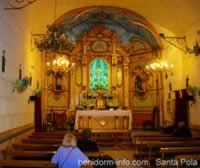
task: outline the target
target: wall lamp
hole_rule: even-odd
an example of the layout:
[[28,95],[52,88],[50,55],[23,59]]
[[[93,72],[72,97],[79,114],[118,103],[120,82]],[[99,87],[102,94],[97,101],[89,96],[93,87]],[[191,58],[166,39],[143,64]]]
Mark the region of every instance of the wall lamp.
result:
[[[186,53],[193,54],[197,55],[196,56],[200,55],[200,41],[196,41],[195,46],[194,44],[193,48],[189,48],[187,45],[186,38],[186,36],[166,36],[162,33],[159,34],[160,38],[161,38],[167,42],[174,47]],[[200,40],[200,30],[199,32],[198,30],[197,35],[199,38]],[[180,42],[183,46],[179,46],[178,43]]]

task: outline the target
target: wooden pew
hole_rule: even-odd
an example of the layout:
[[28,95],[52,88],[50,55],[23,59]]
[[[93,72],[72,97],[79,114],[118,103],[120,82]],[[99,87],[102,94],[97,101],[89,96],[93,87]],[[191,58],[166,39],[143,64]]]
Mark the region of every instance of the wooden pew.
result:
[[[33,158],[46,159],[51,159],[51,158],[55,153],[55,151],[27,151],[17,150],[15,151],[14,151],[8,154],[9,156],[9,158],[15,159],[19,159],[23,158],[23,160],[25,159],[29,159],[29,160],[33,159],[36,160]],[[102,152],[84,152],[86,156],[90,157],[88,158],[96,157],[104,155]]]
[[136,145],[139,144],[143,144],[144,141],[189,141],[196,140],[200,140],[200,136],[197,136],[193,137],[183,137],[185,138],[181,137],[141,137],[136,140]]
[[[189,160],[196,160],[198,165],[199,166],[193,166],[195,167],[199,167],[200,165],[200,155],[198,154],[188,154],[190,155],[186,154],[188,155],[184,154],[179,154],[181,155],[176,155],[175,159],[179,162],[178,163],[177,168],[184,168],[187,166],[185,165],[181,165],[181,161],[182,159]],[[191,165],[190,167],[192,167]]]
[[190,155],[186,154],[188,155],[184,154],[179,154],[181,155],[176,155],[176,157],[175,158],[180,160],[180,159],[184,158],[185,159],[195,159],[200,160],[200,155],[198,154],[199,155],[195,154],[188,154]]
[[8,156],[7,158],[11,159],[24,160],[51,160],[52,157],[55,153],[55,151],[30,151],[17,150],[13,151],[7,154]]
[[54,135],[50,136],[42,135],[29,135],[29,138],[38,139],[58,139],[62,140],[64,138],[64,134],[63,136],[58,136]]
[[159,137],[172,137],[172,135],[170,134],[161,134],[160,132],[156,132],[151,134],[150,133],[146,133],[142,132],[144,133],[135,133],[134,135],[134,133],[131,135],[133,143],[135,144],[139,138],[156,137],[154,138]]
[[[61,144],[62,142],[62,140],[60,139],[53,139],[41,138],[43,139],[35,138],[27,138],[29,139],[24,139],[21,141],[25,144],[50,144],[48,145]],[[98,146],[106,147],[107,146],[111,146],[115,145],[116,142],[117,144],[117,142],[112,139],[108,139],[100,138],[95,141],[96,142]],[[124,142],[121,140],[122,141],[118,142],[119,143]]]
[[[44,161],[22,160],[0,160],[0,167],[7,168],[57,168],[57,166],[53,164],[49,161]],[[92,166],[90,165],[85,165],[81,166],[81,168],[92,168]]]
[[24,139],[23,138],[22,143],[27,144],[61,144],[62,142],[62,140],[60,139],[41,139],[37,138],[39,139],[27,138],[29,139]]
[[183,154],[187,154],[191,153],[189,154],[194,153],[194,154],[197,153],[195,154],[199,153],[200,155],[200,147],[198,146],[193,147],[189,146],[191,147],[164,147],[160,148],[160,150],[162,158],[163,160],[165,157],[165,155],[174,154],[172,155]]
[[[151,140],[149,139],[153,139],[155,140],[169,138],[167,139],[174,138],[175,138],[174,135],[170,134],[162,134],[158,132],[154,133],[151,134],[147,133],[145,134],[146,133],[142,133],[136,134],[138,133],[134,134],[133,132],[132,137],[132,139],[135,144],[141,139],[146,139],[144,138]],[[193,134],[192,138],[196,139],[200,139],[200,134]]]
[[63,131],[65,132],[33,132],[32,135],[47,135],[48,137],[48,135],[52,136],[53,135],[63,136],[68,132]]
[[50,161],[37,161],[33,160],[35,161],[31,160],[0,160],[0,166],[2,166],[8,168],[56,168],[55,164],[54,166]]
[[140,149],[147,149],[148,159],[149,163],[151,162],[153,153],[152,155],[154,149],[160,150],[160,148],[165,147],[180,147],[185,146],[189,147],[196,146],[200,146],[200,140],[192,140],[190,141],[144,141],[143,144],[140,144]]
[[57,150],[60,145],[61,144],[13,144],[14,149],[19,150],[26,150],[39,151],[37,150],[42,151],[53,151]]

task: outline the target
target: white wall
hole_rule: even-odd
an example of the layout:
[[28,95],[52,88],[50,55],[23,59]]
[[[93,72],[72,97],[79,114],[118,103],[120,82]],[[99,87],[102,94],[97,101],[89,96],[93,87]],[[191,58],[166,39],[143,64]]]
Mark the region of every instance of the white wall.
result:
[[[32,52],[30,47],[31,35],[30,29],[27,25],[26,20],[26,15],[25,11],[12,11],[4,10],[8,1],[4,0],[0,2],[0,56],[2,56],[2,50],[5,49],[6,53],[6,72],[4,73],[0,72],[0,132],[10,129],[18,127],[33,122],[33,103],[28,104],[28,98],[32,91],[35,87],[37,79],[39,79],[40,65],[40,59],[36,52]],[[12,90],[13,84],[18,77],[19,64],[23,65],[22,66],[23,76],[29,75],[31,71],[33,78],[33,85],[27,89],[24,93],[13,93]]]
[[[187,74],[189,77],[189,83],[191,86],[195,86],[199,88],[200,90],[200,73],[199,75],[200,69],[200,55],[198,56],[193,55],[195,54],[188,54],[183,58],[184,62],[184,66],[186,67],[183,72],[185,73],[185,77]],[[196,126],[199,127],[200,125],[199,119],[200,117],[200,96],[197,95],[196,98],[196,102],[195,104],[191,102],[190,105],[190,122],[192,126]],[[193,25],[190,26],[186,34],[188,45],[191,48],[193,48],[197,38],[197,31],[200,30],[200,26],[199,22],[194,22]]]

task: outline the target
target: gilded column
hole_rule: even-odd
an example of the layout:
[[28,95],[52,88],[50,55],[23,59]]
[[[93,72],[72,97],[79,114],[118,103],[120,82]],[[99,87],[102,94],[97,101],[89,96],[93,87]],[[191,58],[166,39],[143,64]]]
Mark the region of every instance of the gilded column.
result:
[[[75,102],[75,69],[71,69],[70,74],[70,111],[72,111],[72,113],[73,113],[74,109],[75,111],[75,105],[76,107]],[[73,114],[71,114],[72,116]]]
[[85,40],[83,40],[83,50],[82,65],[82,86],[86,87],[87,85],[87,41]]
[[113,88],[116,88],[116,80],[117,74],[116,76],[117,71],[116,64],[117,66],[117,61],[116,46],[117,46],[116,42],[116,38],[114,36],[112,39],[113,49],[112,53],[113,51],[112,58],[112,65],[111,72],[112,70],[111,75],[111,84]]
[[84,56],[82,58],[82,86],[86,87],[87,85],[87,58],[88,57]]
[[129,59],[126,57],[124,57],[123,64],[123,73],[124,85],[123,89],[124,93],[124,108],[128,109],[129,103]]
[[111,83],[113,88],[117,87],[116,86],[116,82],[117,74],[116,76],[117,72],[117,58],[116,54],[113,54],[112,59],[112,71],[111,76],[112,74],[112,80],[111,78],[112,82]]

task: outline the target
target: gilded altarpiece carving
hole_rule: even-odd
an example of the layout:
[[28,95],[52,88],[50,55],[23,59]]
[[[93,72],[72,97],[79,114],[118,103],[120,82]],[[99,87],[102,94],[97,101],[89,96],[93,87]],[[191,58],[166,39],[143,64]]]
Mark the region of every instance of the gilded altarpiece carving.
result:
[[[45,110],[47,113],[51,111],[66,111],[69,107],[69,77],[70,77],[69,73],[57,72],[57,73],[50,70],[47,65],[45,65],[45,69],[44,88],[44,93],[45,91],[44,100]],[[45,61],[46,62],[47,62],[55,57],[55,53],[51,52],[47,53],[46,52]]]
[[[99,25],[93,27],[78,41],[76,46],[73,51],[69,54],[69,58],[74,61],[76,65],[75,68],[66,74],[62,75],[61,81],[62,85],[62,91],[56,91],[55,86],[55,82],[56,76],[53,74],[46,74],[46,79],[45,83],[46,89],[46,108],[55,107],[66,109],[68,117],[75,116],[75,112],[81,103],[84,96],[92,89],[90,84],[91,78],[91,64],[95,59],[103,60],[106,62],[108,70],[108,82],[106,90],[108,94],[114,96],[118,103],[118,108],[125,109],[131,109],[133,114],[133,120],[134,126],[141,125],[142,122],[152,117],[151,113],[152,109],[155,104],[155,86],[153,77],[145,74],[144,69],[145,64],[154,57],[154,53],[149,45],[141,40],[133,40],[126,46],[121,45],[119,38],[115,34],[115,33],[108,28]],[[99,73],[101,73],[100,69]]]
[[[133,127],[141,127],[145,120],[152,120],[152,110],[154,106],[160,104],[158,90],[161,85],[161,81],[157,76],[148,74],[144,71],[144,65],[155,58],[160,57],[161,42],[158,35],[151,25],[142,17],[128,10],[116,7],[94,6],[76,9],[63,15],[50,27],[45,36],[42,45],[38,46],[45,55],[44,63],[53,57],[53,51],[60,52],[66,55],[68,60],[75,63],[75,67],[66,73],[62,74],[48,73],[49,72],[46,66],[44,66],[43,85],[44,91],[43,95],[44,104],[43,102],[44,111],[47,112],[52,109],[61,109],[67,111],[67,118],[74,117],[78,108],[79,108],[83,99],[87,97],[91,97],[95,99],[96,94],[102,93],[100,88],[96,89],[90,88],[91,74],[91,64],[96,59],[104,60],[108,66],[107,76],[108,80],[104,95],[100,98],[108,99],[114,96],[117,106],[112,106],[121,109],[127,109],[131,110],[133,117]],[[92,106],[85,107],[83,108],[96,108],[97,100],[93,100]],[[91,89],[97,93],[91,94]],[[97,67],[97,73],[100,72]]]

